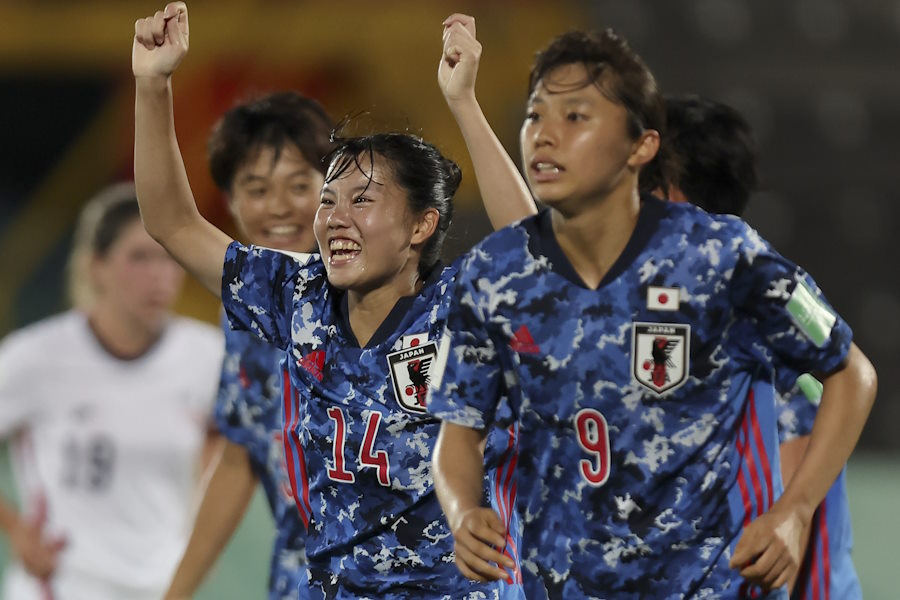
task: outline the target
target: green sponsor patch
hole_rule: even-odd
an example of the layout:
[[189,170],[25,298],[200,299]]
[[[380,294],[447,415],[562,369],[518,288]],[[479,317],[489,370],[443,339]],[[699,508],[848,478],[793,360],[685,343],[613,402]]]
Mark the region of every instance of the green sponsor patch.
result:
[[828,339],[836,319],[835,315],[813,292],[804,282],[800,281],[796,286],[786,306],[795,324],[818,347],[822,347]]

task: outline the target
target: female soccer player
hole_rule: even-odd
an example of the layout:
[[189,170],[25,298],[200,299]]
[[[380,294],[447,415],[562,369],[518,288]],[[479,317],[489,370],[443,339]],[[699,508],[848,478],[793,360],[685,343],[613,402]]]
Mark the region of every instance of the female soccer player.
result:
[[222,358],[222,337],[215,328],[191,320],[172,317],[170,311],[183,276],[182,270],[142,228],[133,184],[121,184],[103,192],[85,206],[75,235],[70,284],[77,308],[9,334],[0,347],[0,435],[10,436],[22,512],[5,500],[0,501],[0,528],[8,538],[17,559],[4,576],[4,595],[11,600],[86,598],[107,600],[160,598],[183,550],[192,515],[193,496]]
[[[750,582],[784,598],[783,585],[798,568],[802,531],[855,444],[875,396],[875,370],[851,340],[849,327],[829,306],[809,275],[782,257],[738,219],[710,215],[689,205],[664,202],[638,193],[638,174],[658,150],[665,111],[651,73],[621,38],[609,31],[596,36],[573,32],[559,37],[538,55],[529,83],[528,115],[521,131],[523,161],[531,191],[548,209],[483,241],[464,260],[432,384],[429,411],[445,420],[434,456],[436,486],[457,541],[460,570],[488,579],[498,576],[491,563],[495,516],[481,505],[481,440],[495,418],[497,399],[507,397],[520,424],[518,509],[524,520],[521,553],[527,598],[585,598],[761,597]],[[768,456],[777,451],[772,374],[775,359],[799,370],[825,373],[825,391],[808,452],[783,496]]]
[[[453,196],[460,179],[459,169],[428,144],[410,135],[383,134],[344,141],[331,158],[313,228],[322,255],[292,255],[234,243],[200,216],[194,204],[174,134],[170,77],[188,49],[188,20],[184,3],[172,3],[153,17],[137,21],[132,64],[136,80],[136,126],[135,171],[146,229],[211,290],[220,294],[233,326],[253,331],[287,352],[290,385],[299,394],[299,404],[287,426],[296,439],[288,456],[290,470],[297,475],[299,505],[310,525],[307,546],[309,564],[300,590],[311,597],[498,597],[499,587],[460,579],[452,569],[452,540],[433,492],[429,461],[437,423],[425,414],[427,383],[456,270],[438,265],[442,242],[450,223]],[[486,207],[496,225],[512,208]],[[496,562],[515,569],[515,562],[495,551]],[[448,55],[449,67],[461,64]]]
[[[238,525],[258,483],[262,483],[275,523],[276,534],[271,559],[269,582],[269,599],[296,598],[298,583],[305,561],[305,529],[294,503],[284,458],[281,374],[282,351],[248,332],[231,330],[223,316],[226,350],[215,416],[216,427],[227,439],[223,455],[210,480],[187,548],[166,596],[170,600],[191,598]],[[245,238],[252,243],[297,252],[308,252],[316,248],[312,225],[326,166],[322,160],[333,147],[329,139],[334,124],[319,103],[294,92],[279,92],[233,107],[215,126],[208,145],[211,172]]]
[[[691,202],[711,213],[742,215],[757,185],[756,153],[751,128],[741,114],[732,107],[708,98],[689,96],[666,96],[666,137],[682,168],[671,183],[661,186],[670,200]],[[813,515],[810,531],[803,533],[803,560],[795,583],[789,581],[788,589],[798,598],[830,597],[851,600],[859,600],[862,596],[852,557],[852,529],[846,486],[846,470],[844,468]],[[783,482],[789,483],[806,450],[821,394],[821,386],[810,374],[801,375],[784,368],[776,370],[776,381],[779,382],[776,407],[780,465]],[[642,182],[647,176],[660,182],[662,175],[655,158],[640,174]]]

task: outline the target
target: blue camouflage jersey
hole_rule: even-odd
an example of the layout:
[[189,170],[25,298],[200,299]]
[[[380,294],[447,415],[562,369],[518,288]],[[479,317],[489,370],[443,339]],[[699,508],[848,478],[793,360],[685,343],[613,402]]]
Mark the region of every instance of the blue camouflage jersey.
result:
[[[309,519],[307,543],[308,569],[300,585],[301,598],[414,598],[481,599],[519,596],[522,586],[475,583],[461,577],[454,564],[452,538],[433,489],[430,460],[440,423],[425,410],[429,374],[444,326],[457,266],[436,269],[417,296],[401,298],[369,343],[361,349],[349,325],[345,293],[328,285],[324,265],[318,255],[293,255],[234,243],[226,253],[223,282],[223,303],[234,328],[249,330],[287,351],[287,370],[293,400],[285,415],[292,439],[288,442],[288,466],[301,510]],[[498,429],[496,448],[507,450],[509,434]]]
[[[814,514],[807,551],[802,562],[792,596],[793,600],[835,599],[861,600],[862,593],[851,555],[853,542],[851,518],[847,493],[845,466]],[[809,375],[803,375],[788,392],[777,395],[778,430],[781,442],[810,434],[821,397],[821,385]],[[796,377],[796,373],[788,371],[791,376]]]
[[245,448],[249,456],[251,465],[263,488],[275,522],[276,533],[270,566],[269,587],[269,600],[295,599],[301,574],[305,564],[305,528],[293,499],[286,469],[282,439],[282,394],[279,362],[284,353],[247,332],[233,331],[223,316],[226,345],[218,397],[214,412],[217,428],[232,442]]
[[[727,566],[743,527],[770,507],[780,491],[772,361],[777,357],[800,371],[830,371],[841,363],[849,347],[852,332],[823,299],[811,277],[779,255],[739,218],[708,214],[692,206],[644,197],[636,227],[621,255],[595,291],[586,287],[558,246],[548,210],[491,235],[464,258],[433,382],[429,410],[441,419],[480,429],[493,423],[498,397],[508,397],[519,422],[518,510],[524,522],[520,549],[526,596],[531,598],[723,598],[764,597]],[[785,590],[775,590],[767,597],[784,598]]]

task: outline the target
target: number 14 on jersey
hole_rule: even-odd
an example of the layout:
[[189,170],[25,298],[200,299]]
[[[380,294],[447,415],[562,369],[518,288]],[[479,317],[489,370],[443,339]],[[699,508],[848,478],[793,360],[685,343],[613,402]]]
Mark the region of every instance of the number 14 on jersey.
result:
[[[378,411],[373,411],[369,414],[358,458],[357,471],[363,468],[375,468],[379,484],[386,487],[390,487],[388,454],[385,450],[374,451],[374,445],[382,415]],[[328,468],[327,473],[329,478],[334,481],[346,483],[354,483],[356,478],[354,473],[347,469],[344,453],[348,428],[343,410],[338,407],[330,407],[327,411],[329,418],[334,422],[335,428],[333,439],[333,468]]]

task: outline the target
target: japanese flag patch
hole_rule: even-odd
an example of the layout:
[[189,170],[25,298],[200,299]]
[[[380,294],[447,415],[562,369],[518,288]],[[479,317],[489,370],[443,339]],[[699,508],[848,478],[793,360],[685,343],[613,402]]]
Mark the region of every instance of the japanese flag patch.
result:
[[647,290],[647,310],[670,311],[675,311],[679,310],[680,300],[680,289],[656,286],[649,286]]
[[428,342],[428,335],[427,331],[422,333],[402,335],[401,347],[405,349],[422,345]]

